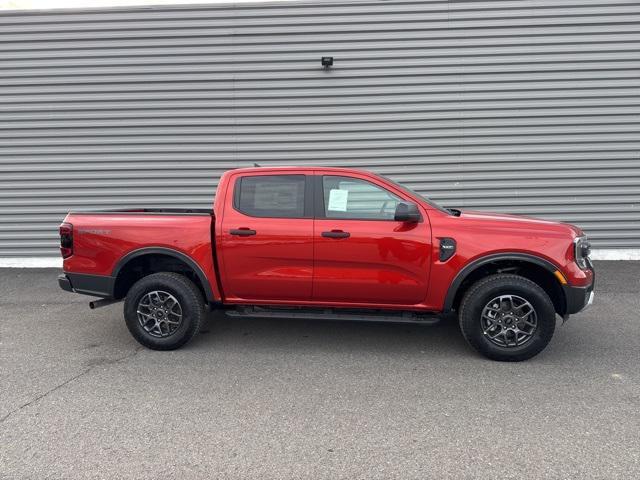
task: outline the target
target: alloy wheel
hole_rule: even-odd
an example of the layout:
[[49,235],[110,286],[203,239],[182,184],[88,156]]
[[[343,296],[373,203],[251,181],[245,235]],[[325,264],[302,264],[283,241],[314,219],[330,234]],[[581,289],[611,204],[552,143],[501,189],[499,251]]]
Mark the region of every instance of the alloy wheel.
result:
[[483,335],[492,343],[500,347],[507,348],[519,347],[530,341],[537,328],[538,323],[537,314],[531,303],[524,298],[514,295],[501,295],[490,300],[483,309],[481,317],[481,324]]
[[159,338],[164,338],[169,336],[176,332],[182,323],[183,318],[183,314],[181,306],[177,299],[169,293],[164,291],[153,291],[144,295],[140,300],[137,307],[137,315],[140,326],[150,335]]

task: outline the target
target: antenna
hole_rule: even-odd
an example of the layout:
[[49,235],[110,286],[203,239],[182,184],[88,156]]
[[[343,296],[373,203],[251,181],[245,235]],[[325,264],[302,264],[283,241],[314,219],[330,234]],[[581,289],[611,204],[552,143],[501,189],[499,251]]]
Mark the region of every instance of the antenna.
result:
[[260,165],[259,164],[254,162],[253,166],[254,164],[254,167],[260,167]]

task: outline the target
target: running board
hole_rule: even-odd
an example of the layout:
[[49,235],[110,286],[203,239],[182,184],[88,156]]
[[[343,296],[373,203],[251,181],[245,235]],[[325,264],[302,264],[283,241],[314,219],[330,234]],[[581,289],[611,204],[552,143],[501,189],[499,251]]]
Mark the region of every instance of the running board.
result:
[[298,319],[346,321],[384,322],[393,323],[405,323],[427,325],[434,325],[440,322],[440,317],[434,315],[408,311],[397,312],[380,310],[327,309],[298,308],[286,307],[281,308],[275,307],[240,306],[225,311],[226,315],[232,317]]

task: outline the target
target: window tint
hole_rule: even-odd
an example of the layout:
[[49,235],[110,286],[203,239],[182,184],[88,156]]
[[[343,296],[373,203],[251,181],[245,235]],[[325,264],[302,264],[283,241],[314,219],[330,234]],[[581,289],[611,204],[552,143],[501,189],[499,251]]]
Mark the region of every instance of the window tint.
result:
[[304,217],[305,175],[263,175],[242,177],[236,185],[234,203],[236,209],[248,215],[258,217],[295,218]]
[[399,197],[380,187],[367,181],[349,177],[333,176],[324,176],[323,181],[325,216],[329,218],[342,218],[376,220],[393,220],[397,204],[403,201]]

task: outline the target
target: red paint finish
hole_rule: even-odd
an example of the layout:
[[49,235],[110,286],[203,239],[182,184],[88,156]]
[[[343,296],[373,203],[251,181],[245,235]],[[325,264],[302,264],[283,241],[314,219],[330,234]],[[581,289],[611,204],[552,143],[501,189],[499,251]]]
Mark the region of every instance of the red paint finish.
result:
[[[294,301],[310,301],[312,288],[313,256],[313,218],[265,218],[253,217],[240,212],[233,206],[233,193],[237,178],[243,175],[237,171],[232,171],[222,177],[215,206],[216,216],[216,242],[219,264],[223,278],[225,301],[232,303],[244,303]],[[239,229],[255,230],[255,235],[247,236],[234,236],[230,232]],[[251,172],[252,176],[267,175],[274,172],[264,169]],[[294,175],[299,174],[304,175],[305,171],[287,168],[286,174]]]
[[[405,225],[390,221],[333,220],[322,219],[315,222],[315,251],[313,293],[313,300],[328,302],[372,303],[402,305],[421,305],[425,300],[428,289],[429,260],[431,251],[429,227],[427,223]],[[340,230],[351,233],[349,238],[325,238],[320,235],[323,231]]]
[[[329,168],[256,168],[233,170],[221,176],[212,215],[184,215],[165,213],[124,212],[69,214],[64,221],[73,225],[73,255],[64,260],[64,271],[100,275],[112,275],[118,261],[128,253],[145,247],[160,247],[172,249],[186,255],[199,265],[210,283],[216,298],[228,304],[269,304],[406,309],[430,311],[442,311],[448,289],[457,275],[465,266],[487,255],[502,253],[524,253],[546,260],[555,266],[572,286],[587,286],[593,282],[593,271],[580,269],[573,259],[573,240],[583,233],[574,226],[518,216],[469,212],[456,216],[440,210],[421,198],[378,176],[357,170]],[[234,208],[234,187],[237,179],[246,176],[285,174],[314,176],[335,175],[364,179],[386,189],[403,200],[417,204],[422,217],[420,223],[406,223],[390,220],[362,220],[328,219],[317,213],[303,218],[260,218],[247,215]],[[446,262],[439,261],[439,238],[452,237],[457,241],[457,252]],[[321,232],[348,231],[348,238],[326,238]],[[233,235],[231,230],[254,229],[255,235],[245,236]]]
[[[224,274],[224,289],[227,300],[307,300],[311,299],[313,254],[313,219],[291,219],[286,222],[275,222],[267,218],[253,218],[234,212],[225,218],[219,238],[219,248],[218,252],[221,270]],[[247,227],[256,231],[254,236],[234,236],[229,233],[230,229]]]
[[[431,251],[431,234],[427,212],[422,210],[423,221],[419,223],[407,223],[385,220],[316,219],[314,231],[315,252],[314,263],[313,300],[332,303],[347,302],[353,304],[403,305],[421,308],[427,296]],[[414,201],[410,196],[379,178],[365,173],[349,173],[349,177],[365,180],[374,184],[409,202]],[[347,232],[348,238],[324,238],[321,233],[329,231]],[[318,171],[321,176],[325,171]]]
[[434,310],[441,310],[449,286],[459,271],[470,263],[487,255],[505,253],[517,253],[528,254],[546,260],[556,266],[572,286],[586,286],[593,282],[593,272],[581,270],[573,261],[573,239],[583,233],[574,226],[519,216],[463,211],[460,217],[451,216],[438,211],[432,211],[429,216],[434,234],[434,255],[439,246],[438,236],[456,238],[458,248],[455,255],[448,261],[443,263],[437,260],[432,263],[432,282],[426,304]]
[[108,276],[113,274],[118,261],[127,254],[142,248],[159,247],[175,250],[187,256],[198,264],[209,280],[216,298],[221,298],[216,281],[210,240],[212,216],[208,215],[182,215],[115,212],[111,213],[69,213],[64,222],[73,224],[74,255],[63,260],[63,270],[69,272]]

